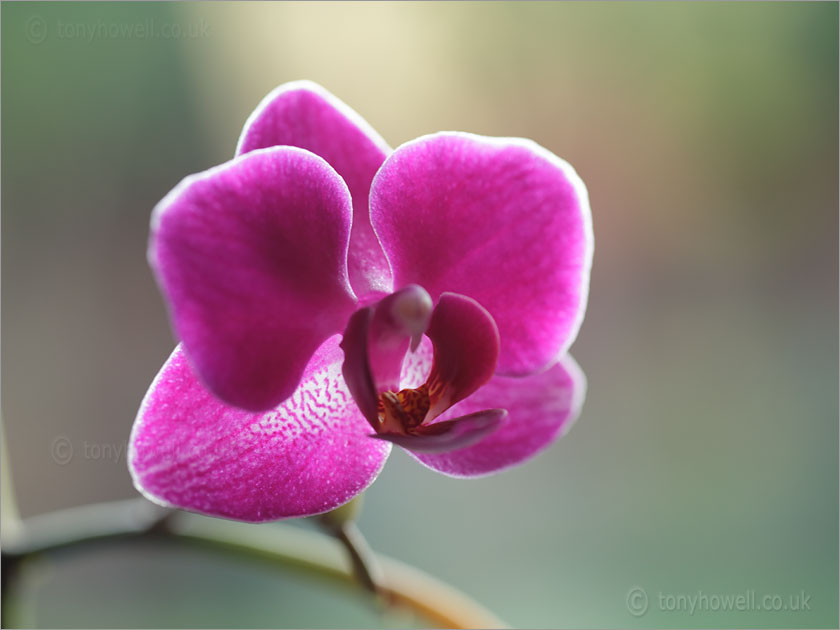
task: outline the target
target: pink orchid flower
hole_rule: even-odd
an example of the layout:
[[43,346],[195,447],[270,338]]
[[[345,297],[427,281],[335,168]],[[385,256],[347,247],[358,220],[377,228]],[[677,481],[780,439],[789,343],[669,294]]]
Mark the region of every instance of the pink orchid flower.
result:
[[428,468],[456,477],[478,477],[516,465],[542,451],[572,424],[582,403],[586,381],[566,351],[576,335],[585,311],[593,243],[586,188],[569,164],[531,141],[446,132],[421,137],[392,150],[355,112],[315,83],[298,82],[283,85],[267,96],[246,123],[233,160],[184,180],[158,204],[153,214],[149,259],[167,301],[179,343],[145,395],[131,434],[129,464],[135,486],[153,501],[211,515],[253,522],[324,513],[347,502],[374,482],[395,443]]

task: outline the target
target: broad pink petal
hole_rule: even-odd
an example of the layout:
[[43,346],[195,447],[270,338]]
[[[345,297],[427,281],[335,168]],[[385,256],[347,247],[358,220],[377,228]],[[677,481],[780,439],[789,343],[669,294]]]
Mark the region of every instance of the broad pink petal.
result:
[[488,384],[441,416],[442,419],[490,407],[503,407],[509,411],[508,418],[500,428],[472,446],[444,453],[410,453],[421,463],[444,474],[455,477],[477,477],[497,472],[524,462],[546,448],[567,431],[577,417],[583,402],[586,386],[584,374],[568,354],[558,363],[544,372],[526,377],[494,377]]
[[236,150],[237,155],[258,149],[279,145],[296,146],[310,151],[324,158],[341,176],[347,184],[353,199],[354,213],[348,263],[351,284],[358,295],[362,296],[373,290],[391,291],[393,286],[387,262],[369,221],[368,199],[371,183],[378,169],[391,149],[379,135],[353,110],[322,87],[309,81],[297,81],[282,85],[267,95],[246,122]]
[[427,289],[434,300],[445,291],[471,296],[490,312],[502,336],[498,373],[523,375],[552,364],[573,342],[585,310],[592,251],[591,221],[586,188],[570,165],[535,143],[520,139],[483,137],[464,133],[446,132],[418,138],[399,147],[387,159],[374,180],[371,192],[371,220],[391,264],[396,287],[415,282]]
[[149,259],[169,304],[174,327],[200,377],[215,394],[229,404],[251,410],[269,409],[292,394],[312,353],[328,337],[342,329],[356,302],[347,277],[346,258],[351,218],[351,202],[345,183],[323,159],[299,148],[279,147],[253,152],[205,172],[185,179],[154,209]]
[[474,412],[461,417],[420,427],[415,434],[408,435],[400,434],[383,433],[371,436],[394,443],[410,451],[426,454],[431,453],[440,454],[457,449],[464,449],[476,443],[486,436],[497,430],[507,415],[507,411],[503,409],[488,409]]
[[499,333],[495,323],[487,311],[472,298],[452,293],[443,293],[433,311],[427,334],[434,346],[434,359],[429,381],[432,398],[432,406],[429,412],[429,418],[434,418],[452,405],[470,395],[493,377],[499,354]]
[[320,513],[340,506],[365,489],[378,475],[390,450],[390,444],[367,437],[370,429],[347,391],[340,373],[342,356],[336,335],[326,341],[308,363],[300,386],[289,399],[272,411],[252,413],[224,405],[198,383],[179,345],[156,378],[142,404],[132,432],[129,455],[129,466],[136,487],[147,497],[159,503],[215,516],[255,522]]

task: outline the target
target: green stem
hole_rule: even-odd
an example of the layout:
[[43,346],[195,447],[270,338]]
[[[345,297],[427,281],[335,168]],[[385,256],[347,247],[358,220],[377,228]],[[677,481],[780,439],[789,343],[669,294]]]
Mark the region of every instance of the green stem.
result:
[[444,628],[503,628],[505,624],[484,608],[453,588],[412,567],[370,551],[355,526],[341,526],[337,539],[287,525],[253,526],[158,507],[141,498],[87,506],[27,519],[21,526],[4,532],[3,547],[4,564],[11,566],[30,555],[65,548],[78,547],[113,538],[136,539],[163,537],[198,545],[213,550],[237,554],[290,566],[347,586],[357,584],[361,564],[370,580],[369,589],[380,594],[391,605],[407,607],[427,620]]
[[378,583],[381,578],[379,568],[372,550],[354,522],[347,522],[336,530],[334,534],[348,552],[353,568],[354,574],[362,586],[375,595],[380,594],[380,589]]

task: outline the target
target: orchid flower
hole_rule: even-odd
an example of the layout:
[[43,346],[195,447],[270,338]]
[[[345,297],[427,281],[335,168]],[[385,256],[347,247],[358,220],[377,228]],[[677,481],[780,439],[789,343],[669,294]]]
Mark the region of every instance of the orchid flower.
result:
[[542,451],[569,427],[579,412],[585,389],[584,375],[566,352],[581,325],[587,297],[593,243],[587,190],[570,165],[531,141],[446,132],[424,136],[391,150],[377,133],[345,104],[312,82],[294,82],[270,92],[246,123],[233,160],[183,180],[154,209],[148,258],[168,305],[179,344],[148,389],[131,433],[129,465],[136,488],[155,502],[216,516],[253,522],[324,513],[349,501],[374,482],[395,443],[430,469],[455,477],[479,477],[514,466]]

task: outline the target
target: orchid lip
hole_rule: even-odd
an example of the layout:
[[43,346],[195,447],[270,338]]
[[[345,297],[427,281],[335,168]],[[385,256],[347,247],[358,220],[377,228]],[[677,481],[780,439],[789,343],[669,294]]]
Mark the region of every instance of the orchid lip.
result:
[[[374,304],[361,309],[352,316],[345,331],[342,346],[345,352],[343,372],[352,395],[377,435],[418,437],[408,443],[420,443],[445,427],[433,425],[433,420],[454,404],[473,393],[493,376],[499,352],[499,335],[493,319],[475,300],[461,295],[444,293],[433,310],[427,291],[416,285],[409,285]],[[424,335],[428,336],[434,346],[434,358],[431,370],[423,384],[412,388],[399,388],[399,371],[407,352],[415,349]],[[435,437],[436,448],[461,442]],[[496,424],[481,425],[484,432],[491,430]],[[447,421],[447,432],[455,421]]]
[[449,420],[419,427],[416,431],[407,434],[395,433],[381,433],[370,436],[378,439],[388,441],[418,453],[440,453],[468,447],[475,444],[499,428],[508,415],[507,409],[486,409]]

